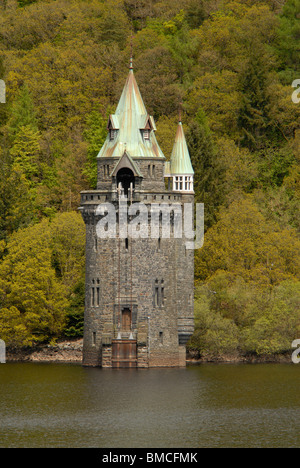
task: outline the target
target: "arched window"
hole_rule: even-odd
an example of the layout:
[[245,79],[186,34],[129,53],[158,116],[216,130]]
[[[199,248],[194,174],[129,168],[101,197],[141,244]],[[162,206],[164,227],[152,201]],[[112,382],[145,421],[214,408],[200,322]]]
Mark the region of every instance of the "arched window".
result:
[[131,169],[127,168],[123,168],[118,171],[117,176],[117,185],[118,187],[120,182],[124,190],[124,194],[127,198],[128,194],[128,191],[130,187],[131,182],[134,189],[135,180],[134,175]]

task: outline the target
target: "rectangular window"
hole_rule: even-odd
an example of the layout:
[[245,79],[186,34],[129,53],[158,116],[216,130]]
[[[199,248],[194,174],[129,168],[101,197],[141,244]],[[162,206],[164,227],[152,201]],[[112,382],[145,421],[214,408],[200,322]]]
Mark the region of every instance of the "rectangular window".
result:
[[91,306],[93,307],[95,304],[95,289],[93,286],[91,289]]
[[149,140],[150,139],[150,135],[149,130],[144,130],[144,138],[145,140]]
[[164,303],[164,287],[162,287],[161,290],[161,304],[163,307]]
[[96,344],[96,332],[93,332],[92,335],[92,345],[95,346]]
[[101,305],[100,304],[100,288],[98,287],[96,288],[97,296],[97,306]]

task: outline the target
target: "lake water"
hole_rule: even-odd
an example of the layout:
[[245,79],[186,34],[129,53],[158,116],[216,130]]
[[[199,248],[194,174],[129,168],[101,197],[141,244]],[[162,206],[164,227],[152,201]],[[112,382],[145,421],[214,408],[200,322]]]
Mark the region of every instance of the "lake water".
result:
[[300,443],[300,366],[292,364],[222,365],[206,365],[189,366],[185,369],[126,369],[122,370],[91,368],[68,364],[9,363],[0,365],[0,447],[72,447],[125,448],[190,448],[213,447],[298,447]]

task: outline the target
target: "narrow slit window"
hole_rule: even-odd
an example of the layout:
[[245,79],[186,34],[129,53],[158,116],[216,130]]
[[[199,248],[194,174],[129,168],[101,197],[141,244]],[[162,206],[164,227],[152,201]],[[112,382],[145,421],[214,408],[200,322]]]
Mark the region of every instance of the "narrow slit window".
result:
[[154,303],[155,301],[155,306],[158,306],[159,304],[159,289],[157,285],[155,288],[155,299]]
[[155,280],[154,297],[154,305],[155,307],[159,305],[159,290],[158,279]]
[[129,245],[129,241],[127,237],[125,240],[125,249],[128,250]]
[[97,306],[101,305],[100,304],[100,288],[98,287],[96,288],[97,296]]
[[96,332],[93,332],[92,335],[92,345],[95,346],[96,344]]
[[93,307],[95,304],[95,289],[93,286],[91,289],[91,306]]

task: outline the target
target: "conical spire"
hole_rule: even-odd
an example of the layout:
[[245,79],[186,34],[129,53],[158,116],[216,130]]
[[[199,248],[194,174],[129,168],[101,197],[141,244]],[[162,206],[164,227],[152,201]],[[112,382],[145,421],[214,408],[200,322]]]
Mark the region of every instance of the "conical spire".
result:
[[180,115],[174,144],[171,156],[170,163],[170,175],[193,175],[194,171],[192,166],[188,149],[181,120],[181,115]]
[[111,131],[104,144],[97,157],[122,157],[126,146],[126,150],[132,158],[140,157],[159,157],[165,159],[164,155],[158,145],[155,134],[156,127],[152,116],[148,115],[133,72],[133,64],[131,55],[130,64],[130,68],[115,114],[110,116],[108,126]]

